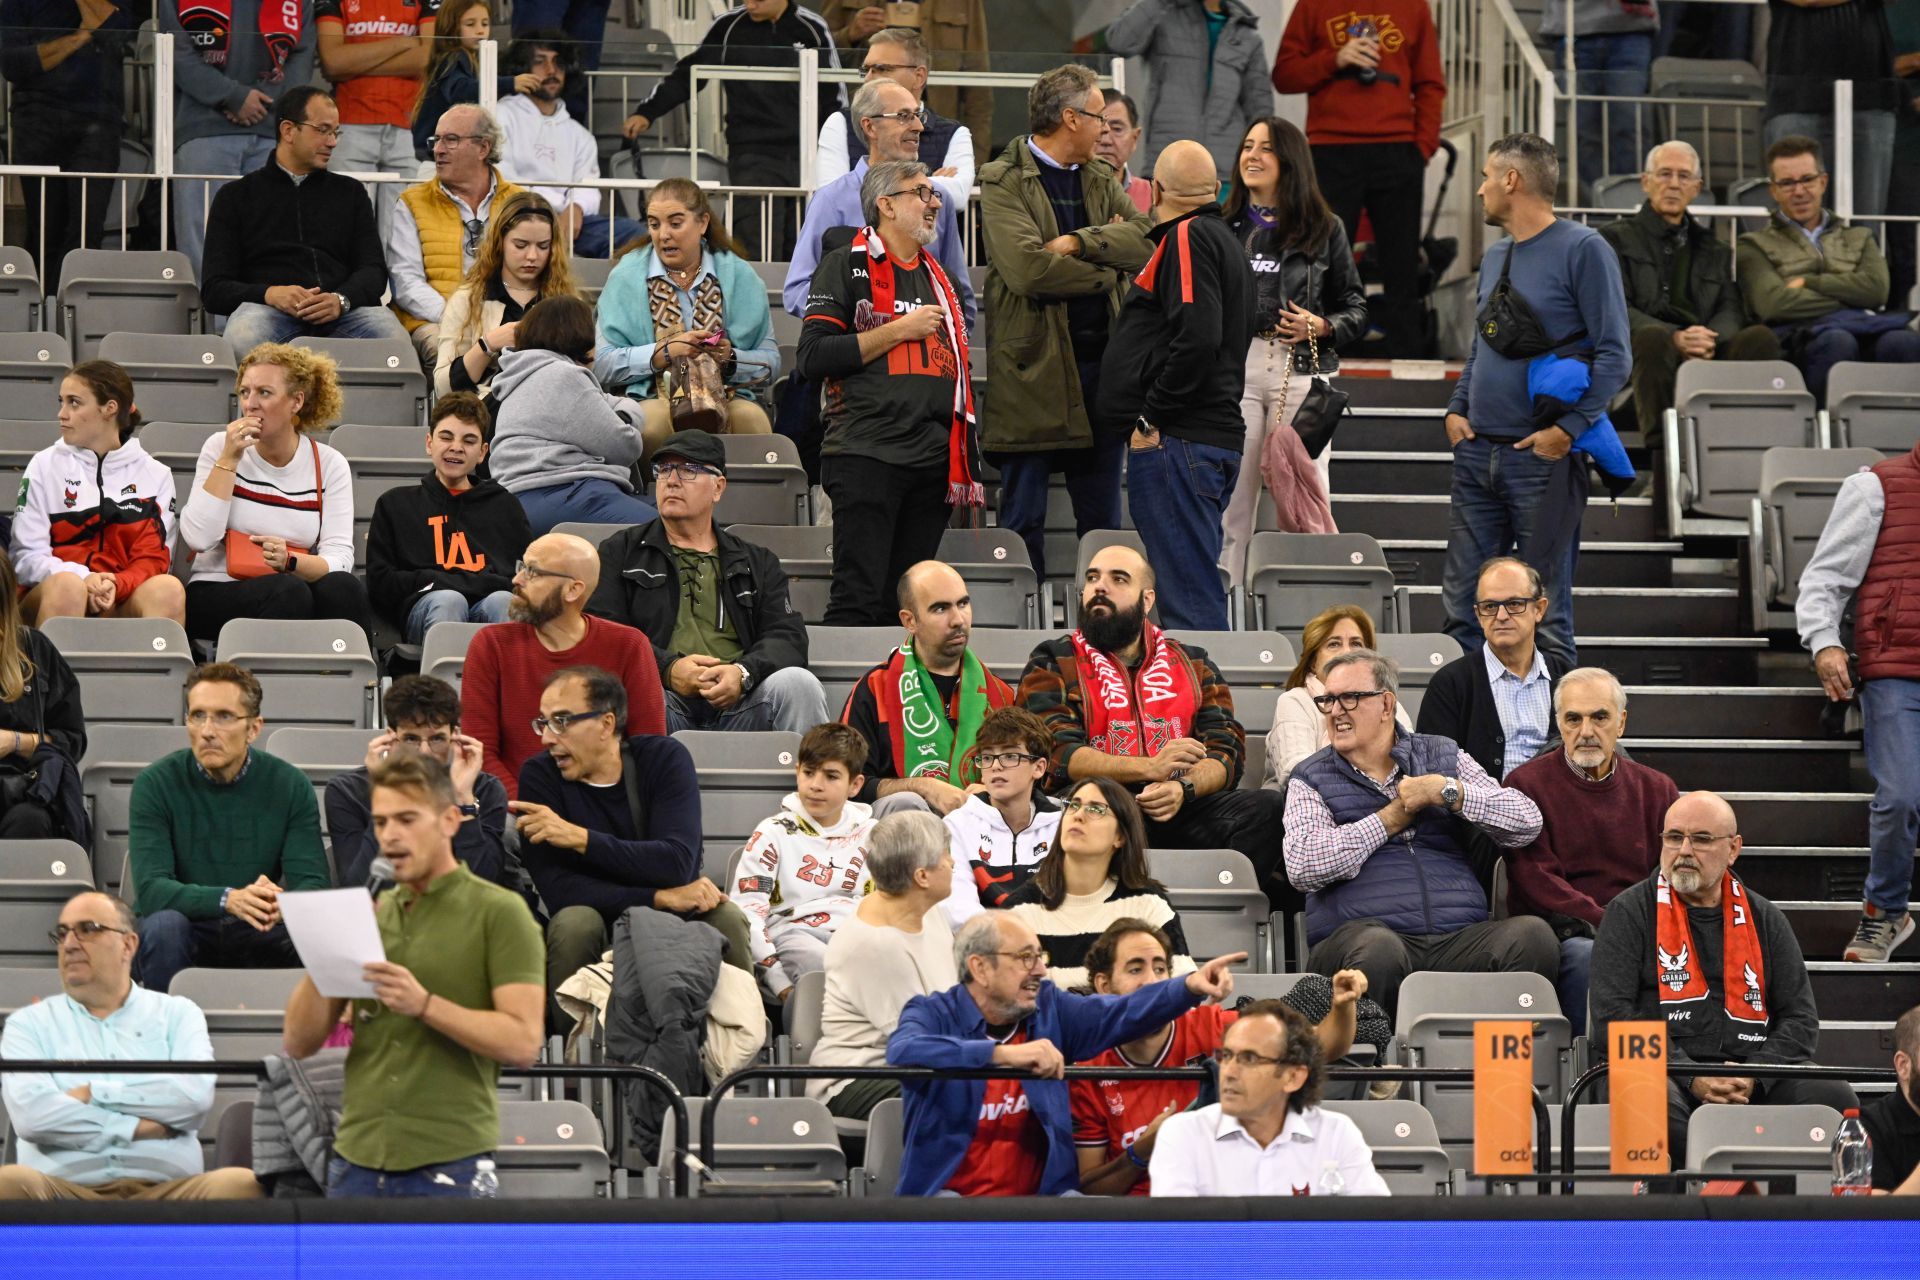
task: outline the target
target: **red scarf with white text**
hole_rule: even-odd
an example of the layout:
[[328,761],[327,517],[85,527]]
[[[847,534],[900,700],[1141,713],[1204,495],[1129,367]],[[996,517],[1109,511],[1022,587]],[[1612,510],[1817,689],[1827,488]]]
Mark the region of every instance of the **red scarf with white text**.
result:
[[[1728,1018],[1764,1033],[1767,1021],[1764,959],[1756,925],[1742,883],[1729,871],[1724,874],[1721,899],[1723,915],[1723,1000]],[[1696,959],[1686,903],[1674,891],[1663,873],[1656,878],[1656,984],[1663,1012],[1670,1022],[1692,1023],[1692,1013],[1709,995],[1709,984]],[[1765,1039],[1748,1031],[1741,1033],[1741,1039]]]
[[1186,654],[1151,621],[1143,621],[1143,660],[1134,681],[1105,653],[1089,644],[1079,629],[1070,635],[1080,666],[1083,708],[1089,745],[1105,754],[1150,758],[1172,740],[1189,735],[1202,696],[1198,676]]
[[[233,0],[186,0],[179,7],[179,18],[192,48],[209,65],[222,68],[227,64],[232,30]],[[262,82],[277,83],[283,78],[285,65],[298,44],[303,28],[303,0],[260,0],[257,21],[259,34],[267,49],[270,66],[268,73],[260,77]]]

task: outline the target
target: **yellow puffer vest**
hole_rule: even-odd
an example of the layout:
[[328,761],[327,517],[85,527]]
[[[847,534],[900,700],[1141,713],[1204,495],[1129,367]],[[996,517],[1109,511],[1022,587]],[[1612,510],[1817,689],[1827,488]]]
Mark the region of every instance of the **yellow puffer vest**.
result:
[[[420,235],[425,273],[429,282],[443,298],[451,296],[464,277],[463,244],[465,229],[459,205],[446,193],[436,178],[405,188],[400,198],[413,214]],[[488,220],[502,201],[521,192],[521,188],[505,180],[496,167],[493,171],[493,193],[487,209]],[[410,334],[425,322],[394,303],[393,308]]]

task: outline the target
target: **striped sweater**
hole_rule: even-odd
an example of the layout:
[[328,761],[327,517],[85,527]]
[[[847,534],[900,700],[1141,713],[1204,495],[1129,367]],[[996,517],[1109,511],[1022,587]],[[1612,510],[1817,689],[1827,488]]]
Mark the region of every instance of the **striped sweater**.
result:
[[195,555],[190,581],[233,581],[227,571],[225,540],[229,528],[247,534],[279,537],[324,557],[333,572],[351,572],[354,566],[353,483],[348,463],[335,449],[303,437],[288,465],[277,468],[268,464],[255,449],[249,449],[238,462],[232,498],[223,500],[207,492],[204,486],[224,448],[225,432],[217,430],[205,441],[197,461],[193,486],[179,518],[182,540]]
[[1122,894],[1116,881],[1110,878],[1099,892],[1087,895],[1066,895],[1059,909],[1048,911],[1034,881],[1030,880],[1008,900],[1007,911],[1034,930],[1050,957],[1049,978],[1062,989],[1082,988],[1088,981],[1084,958],[1101,933],[1118,919],[1138,918],[1165,931],[1173,947],[1171,976],[1179,977],[1195,969],[1179,919],[1163,889],[1156,885],[1145,891]]

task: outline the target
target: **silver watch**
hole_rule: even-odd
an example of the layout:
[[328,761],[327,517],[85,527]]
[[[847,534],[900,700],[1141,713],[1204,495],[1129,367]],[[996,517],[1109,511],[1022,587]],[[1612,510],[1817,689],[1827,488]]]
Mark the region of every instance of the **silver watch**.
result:
[[1445,806],[1452,811],[1459,811],[1463,798],[1463,791],[1457,779],[1453,778],[1446,778],[1441,793],[1441,797]]
[[748,667],[743,663],[735,663],[735,667],[741,673],[741,687],[743,695],[753,686],[753,676]]

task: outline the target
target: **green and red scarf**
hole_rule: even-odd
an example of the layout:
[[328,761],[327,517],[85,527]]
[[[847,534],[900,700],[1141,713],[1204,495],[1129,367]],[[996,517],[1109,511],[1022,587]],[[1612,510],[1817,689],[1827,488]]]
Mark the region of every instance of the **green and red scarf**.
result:
[[971,754],[979,727],[988,710],[1011,705],[1014,690],[983,666],[969,649],[962,659],[955,717],[951,721],[930,675],[908,642],[900,647],[873,678],[882,722],[891,727],[891,753],[897,778],[928,777],[963,785],[978,778]]

